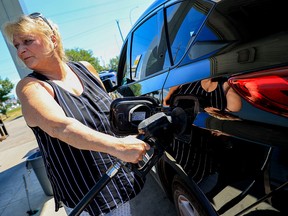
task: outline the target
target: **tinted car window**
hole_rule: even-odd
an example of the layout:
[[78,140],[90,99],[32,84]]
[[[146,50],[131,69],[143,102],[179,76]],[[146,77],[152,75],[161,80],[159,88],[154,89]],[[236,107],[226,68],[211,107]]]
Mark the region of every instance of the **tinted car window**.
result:
[[175,64],[182,58],[189,45],[194,39],[196,34],[199,30],[202,24],[206,17],[207,10],[202,8],[197,7],[200,6],[193,1],[186,1],[181,3],[173,5],[167,8],[167,19],[169,36],[169,40],[171,45],[172,58]]
[[131,53],[132,59],[131,60],[132,68],[131,66],[132,78],[133,80],[137,80],[145,77],[155,73],[162,70],[162,69],[167,68],[170,64],[165,63],[165,55],[167,51],[167,42],[166,44],[163,16],[163,12],[159,12],[150,18],[138,28],[134,32],[132,38],[132,49]]

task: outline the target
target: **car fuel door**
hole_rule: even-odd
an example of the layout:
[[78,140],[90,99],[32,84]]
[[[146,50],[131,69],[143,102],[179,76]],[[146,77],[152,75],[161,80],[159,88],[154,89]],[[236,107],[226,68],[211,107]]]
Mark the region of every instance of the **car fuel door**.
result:
[[140,96],[138,97],[130,97],[118,98],[112,101],[110,108],[110,121],[113,132],[117,135],[132,135],[138,133],[138,126],[140,122],[151,116],[160,110],[159,102],[155,98],[148,96]]

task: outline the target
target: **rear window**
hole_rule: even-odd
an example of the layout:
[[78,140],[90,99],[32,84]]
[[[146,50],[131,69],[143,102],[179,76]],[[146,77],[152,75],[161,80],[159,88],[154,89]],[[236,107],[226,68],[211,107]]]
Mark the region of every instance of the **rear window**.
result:
[[196,35],[204,21],[206,17],[209,10],[204,7],[203,6],[199,7],[199,3],[194,1],[186,1],[181,3],[180,3],[167,7],[167,21],[169,37],[170,45],[171,47],[172,57],[174,64],[178,62],[182,58],[188,47],[190,43],[192,43]]
[[[225,1],[225,0],[218,3],[216,7],[211,12],[208,18],[196,37],[187,54],[181,63],[181,65],[187,64],[218,54],[228,52],[232,49],[241,44],[246,44],[247,49],[235,50],[235,53],[231,54],[229,58],[227,55],[225,57],[229,63],[233,62],[234,58],[237,58],[238,63],[243,63],[243,58],[245,63],[247,63],[255,60],[254,57],[260,50],[255,43],[254,47],[249,47],[249,42],[259,40],[259,44],[265,44],[265,40],[269,41],[268,37],[274,35],[276,41],[277,35],[288,31],[288,25],[282,21],[287,19],[286,1],[278,0],[265,0],[243,1]],[[270,42],[267,42],[267,49],[271,43],[271,49],[276,46]],[[218,70],[223,66],[223,63],[215,65]],[[266,61],[268,66],[269,62],[270,58]],[[230,71],[234,70],[235,68],[230,68]],[[283,42],[279,42],[279,44],[284,44]],[[260,43],[260,38],[263,39]]]

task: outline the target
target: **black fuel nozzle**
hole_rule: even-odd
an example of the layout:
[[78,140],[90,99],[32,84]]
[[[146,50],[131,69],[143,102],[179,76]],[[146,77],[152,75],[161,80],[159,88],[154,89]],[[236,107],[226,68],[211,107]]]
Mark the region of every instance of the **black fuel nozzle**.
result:
[[139,123],[138,128],[139,135],[144,135],[144,136],[146,140],[153,137],[153,138],[158,139],[163,139],[165,135],[171,128],[172,122],[172,118],[171,116],[167,116],[165,113],[161,112],[159,112],[144,120]]
[[148,143],[151,147],[151,148],[146,154],[142,161],[132,166],[134,173],[142,177],[144,177],[158,161],[162,156],[164,152],[165,146],[164,148],[164,143],[166,139],[168,134],[171,134],[172,118],[164,113],[163,112],[159,112],[144,120],[138,125],[139,135],[136,137]]
[[138,126],[138,130],[139,134],[138,134],[137,138],[142,140],[148,143],[152,147],[146,154],[143,160],[136,165],[132,166],[135,173],[143,177],[150,171],[153,166],[157,163],[164,153],[165,150],[169,143],[172,142],[173,138],[184,132],[187,123],[187,119],[185,111],[181,108],[176,107],[170,112],[166,114],[163,112],[159,112],[140,122]]

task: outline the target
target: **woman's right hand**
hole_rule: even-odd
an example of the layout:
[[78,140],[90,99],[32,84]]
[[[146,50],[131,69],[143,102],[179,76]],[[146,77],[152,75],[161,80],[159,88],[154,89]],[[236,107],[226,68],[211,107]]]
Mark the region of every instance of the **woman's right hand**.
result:
[[129,136],[122,138],[118,138],[120,142],[121,143],[117,145],[115,156],[121,160],[127,162],[133,163],[137,163],[142,160],[143,160],[143,158],[146,153],[146,151],[150,149],[150,145],[139,139],[138,139],[134,136]]

